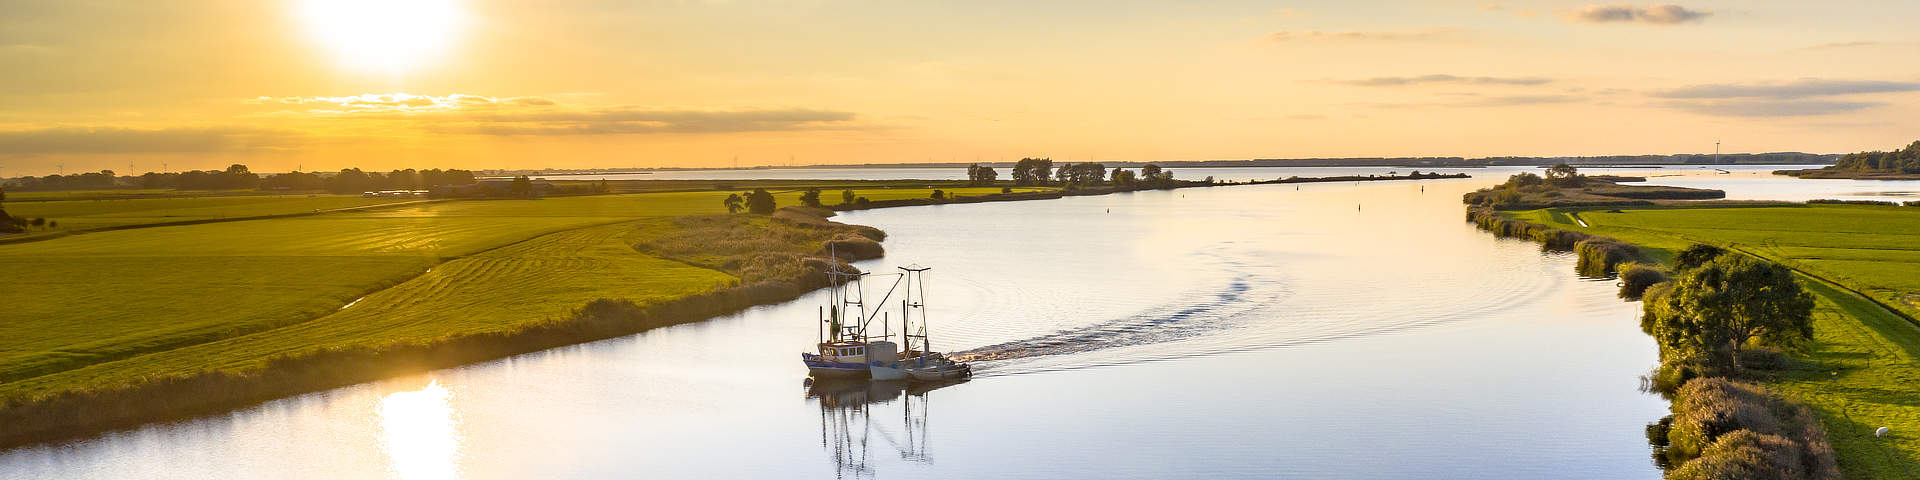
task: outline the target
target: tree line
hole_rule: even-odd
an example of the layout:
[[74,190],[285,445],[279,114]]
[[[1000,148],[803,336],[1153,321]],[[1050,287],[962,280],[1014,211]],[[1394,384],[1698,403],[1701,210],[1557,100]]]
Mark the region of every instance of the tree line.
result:
[[476,182],[472,171],[458,169],[394,170],[386,173],[363,171],[357,168],[344,169],[334,173],[295,172],[261,176],[242,164],[234,164],[223,170],[198,170],[165,173],[149,172],[139,176],[118,176],[111,170],[75,174],[16,178],[5,182],[9,187],[22,191],[93,190],[136,187],[153,189],[210,190],[267,189],[302,190],[323,190],[334,193],[356,193],[381,190],[419,189],[444,185],[467,185]]
[[[1022,158],[1011,167],[1011,178],[1015,186],[1057,186],[1072,188],[1105,186],[1130,187],[1171,188],[1176,185],[1172,172],[1154,164],[1146,164],[1139,169],[1138,173],[1124,168],[1108,168],[1104,164],[1092,162],[1055,164],[1050,158]],[[968,167],[969,184],[977,186],[992,186],[998,181],[998,173],[993,167],[974,164]]]
[[1916,141],[1902,149],[1888,152],[1874,151],[1852,153],[1844,156],[1831,168],[1843,170],[1907,173],[1920,173],[1920,141]]

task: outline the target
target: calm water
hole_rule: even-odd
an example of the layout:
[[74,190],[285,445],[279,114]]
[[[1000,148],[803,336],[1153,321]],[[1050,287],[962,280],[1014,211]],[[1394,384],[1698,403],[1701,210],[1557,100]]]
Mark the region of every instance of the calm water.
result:
[[[854,212],[840,219],[888,230],[888,257],[861,265],[876,272],[913,262],[929,266],[934,346],[982,358],[972,381],[935,388],[807,388],[796,354],[813,341],[819,295],[704,322],[438,372],[291,398],[221,416],[143,428],[86,441],[0,452],[0,478],[740,478],[1142,478],[1193,477],[1416,478],[1658,478],[1642,438],[1642,426],[1664,414],[1664,402],[1636,391],[1637,377],[1655,362],[1655,345],[1637,330],[1634,305],[1614,299],[1612,282],[1575,279],[1568,255],[1542,253],[1531,243],[1491,238],[1462,221],[1458,195],[1511,173],[1488,171],[1489,177],[1464,180],[1252,186]],[[1672,182],[1745,182],[1735,174],[1690,172]],[[1880,182],[1878,193],[1904,188]]]

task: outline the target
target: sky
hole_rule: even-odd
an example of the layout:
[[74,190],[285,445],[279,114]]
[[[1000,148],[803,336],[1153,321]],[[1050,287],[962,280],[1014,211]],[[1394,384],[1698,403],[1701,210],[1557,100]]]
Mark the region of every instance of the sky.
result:
[[920,162],[1008,161],[1031,155],[1075,162],[1387,156],[1530,156],[1698,153],[1790,151],[1832,153],[1897,148],[1920,138],[1920,80],[1920,1],[1691,1],[1675,4],[1562,1],[1282,1],[554,0],[535,2],[492,0],[0,0],[0,176],[225,168],[239,162],[261,172],[417,168],[597,168]]

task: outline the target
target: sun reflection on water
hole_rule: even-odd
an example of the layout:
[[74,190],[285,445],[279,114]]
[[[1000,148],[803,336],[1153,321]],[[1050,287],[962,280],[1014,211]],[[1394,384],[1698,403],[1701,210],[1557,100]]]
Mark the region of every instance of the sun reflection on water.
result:
[[434,381],[420,390],[396,392],[381,399],[376,411],[379,421],[382,448],[391,461],[389,469],[395,478],[407,480],[448,479],[461,479],[459,467],[461,440],[458,418],[450,403],[451,392]]

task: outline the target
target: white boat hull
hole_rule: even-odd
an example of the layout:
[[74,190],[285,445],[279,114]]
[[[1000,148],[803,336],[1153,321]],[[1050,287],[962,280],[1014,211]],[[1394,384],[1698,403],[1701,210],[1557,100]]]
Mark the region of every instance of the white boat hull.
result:
[[868,367],[873,380],[880,381],[906,380],[913,376],[907,370],[903,369],[901,364],[896,363],[889,365],[883,365],[875,364]]

